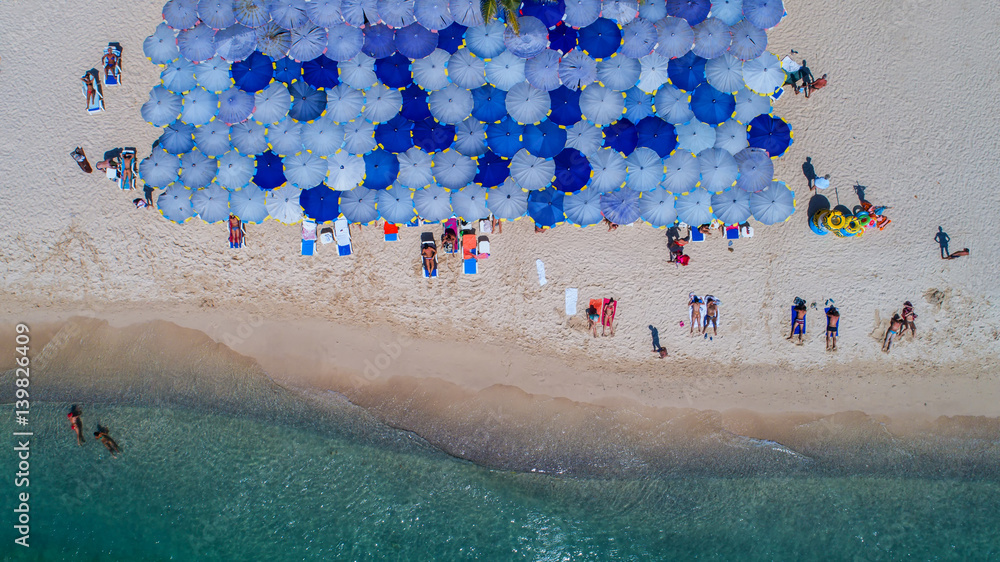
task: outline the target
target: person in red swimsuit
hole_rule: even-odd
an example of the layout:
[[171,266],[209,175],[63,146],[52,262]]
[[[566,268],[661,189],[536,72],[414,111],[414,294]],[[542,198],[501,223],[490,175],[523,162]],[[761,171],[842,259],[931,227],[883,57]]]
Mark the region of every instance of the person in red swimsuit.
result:
[[813,91],[823,88],[827,85],[827,74],[824,74],[820,79],[816,80],[811,83],[807,85],[805,96],[808,98]]
[[71,428],[74,432],[76,434],[78,445],[82,446],[84,442],[82,435],[82,425],[80,419],[80,411],[74,406],[67,415],[68,418],[71,424]]

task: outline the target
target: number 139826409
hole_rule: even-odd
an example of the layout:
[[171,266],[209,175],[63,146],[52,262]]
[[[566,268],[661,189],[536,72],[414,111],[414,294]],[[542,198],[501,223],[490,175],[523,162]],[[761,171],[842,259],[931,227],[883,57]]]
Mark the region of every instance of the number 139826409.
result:
[[17,365],[15,379],[15,413],[19,425],[27,425],[27,417],[29,409],[29,395],[28,388],[30,384],[30,359],[28,355],[30,347],[29,327],[22,323],[16,326],[15,347],[15,355]]

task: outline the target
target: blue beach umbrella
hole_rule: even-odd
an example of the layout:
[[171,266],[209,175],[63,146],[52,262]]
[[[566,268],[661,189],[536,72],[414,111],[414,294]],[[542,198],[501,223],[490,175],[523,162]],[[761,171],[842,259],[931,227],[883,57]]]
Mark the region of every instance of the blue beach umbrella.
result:
[[751,195],[750,202],[750,209],[755,219],[765,224],[770,225],[785,221],[794,213],[795,207],[794,192],[782,181],[772,181],[768,187]]
[[743,5],[743,14],[747,21],[760,29],[768,29],[777,25],[785,15],[785,11],[782,0],[744,0]]
[[665,176],[662,186],[676,195],[689,191],[695,187],[700,178],[700,164],[692,153],[682,150],[677,150],[664,160]]
[[270,0],[267,4],[269,14],[272,20],[280,26],[289,29],[303,25],[308,21],[308,15],[306,11],[306,4],[305,0]]
[[694,120],[690,122],[676,126],[678,137],[678,148],[697,154],[706,149],[714,147],[716,130],[713,126]]
[[622,40],[622,33],[616,22],[606,18],[598,18],[595,22],[579,30],[578,39],[579,48],[594,59],[601,59],[612,55],[620,48]]
[[668,73],[672,84],[678,88],[690,92],[705,80],[705,68],[706,60],[698,56],[690,52],[680,57],[670,61]]
[[191,196],[191,202],[195,211],[201,219],[210,224],[219,222],[228,219],[229,213],[229,204],[230,192],[215,183],[210,186],[194,191]]
[[552,158],[564,149],[567,137],[566,130],[551,121],[547,120],[535,125],[526,125],[522,135],[523,146],[533,155],[545,158]]
[[173,154],[181,154],[191,150],[194,146],[193,136],[195,129],[193,125],[187,124],[176,120],[175,122],[167,126],[159,139],[159,146],[164,149]]
[[191,198],[192,192],[180,185],[175,184],[168,187],[157,199],[157,207],[164,218],[178,224],[182,224],[194,216],[195,212],[191,202]]
[[622,31],[622,41],[621,54],[629,58],[638,59],[651,53],[655,47],[658,41],[657,31],[654,25],[651,21],[644,19],[636,19],[623,26]]
[[255,173],[255,160],[242,155],[236,151],[231,151],[226,153],[217,159],[218,165],[218,170],[216,176],[216,182],[230,190],[235,190],[240,189],[249,184]]
[[224,59],[233,62],[243,60],[255,51],[257,41],[256,34],[253,29],[248,28],[240,24],[234,24],[215,33],[215,43],[216,53]]
[[696,118],[705,123],[718,125],[732,118],[735,110],[735,99],[731,94],[720,92],[708,84],[700,84],[691,95],[690,106]]
[[181,157],[180,181],[188,187],[193,188],[202,187],[208,185],[217,174],[218,166],[217,162],[214,158],[210,158],[199,150],[194,149],[188,152]]
[[486,129],[487,145],[493,152],[505,158],[510,158],[519,150],[523,147],[523,140],[524,126],[517,123],[514,119],[508,117],[496,123],[489,124]]
[[211,92],[219,93],[232,87],[233,83],[231,77],[231,64],[217,56],[196,64],[195,76],[200,86]]
[[256,155],[255,160],[256,164],[253,179],[253,183],[264,189],[272,189],[285,183],[286,179],[284,173],[282,159],[271,151],[266,151],[261,154]]
[[360,116],[364,107],[365,101],[365,93],[359,90],[352,88],[345,84],[341,84],[333,88],[326,89],[327,101],[327,108],[326,117],[337,123],[341,123],[353,120]]
[[656,52],[669,59],[683,56],[690,51],[694,43],[694,32],[687,20],[679,17],[668,16],[656,22],[658,37]]
[[362,51],[365,39],[363,33],[360,29],[344,24],[340,24],[329,27],[328,31],[327,48],[325,56],[334,61],[345,61],[352,58]]
[[700,186],[712,192],[720,192],[729,188],[735,184],[739,172],[737,162],[730,153],[720,148],[708,148],[699,153],[697,160],[700,166],[701,178]]
[[340,211],[347,220],[354,223],[365,224],[370,223],[378,219],[377,203],[378,191],[359,186],[349,191],[340,192]]
[[284,224],[294,224],[302,220],[303,216],[303,210],[301,204],[301,192],[302,190],[293,186],[286,185],[270,191],[266,194],[265,205],[268,213],[270,217]]
[[200,0],[198,3],[198,14],[203,23],[208,25],[215,29],[222,29],[233,25],[236,21],[233,3],[232,0]]
[[428,153],[424,152],[417,148],[413,147],[404,153],[397,155],[400,167],[399,173],[396,180],[403,185],[412,188],[419,188],[433,183],[433,174],[432,170],[433,162],[432,158]]
[[176,38],[173,30],[168,27],[166,23],[160,23],[156,28],[153,34],[145,39],[143,43],[143,53],[153,64],[165,64],[175,59],[180,55],[176,43]]
[[531,16],[525,16],[517,19],[519,29],[516,33],[512,26],[508,26],[504,33],[504,44],[509,51],[518,56],[526,59],[536,56],[548,46],[548,30],[540,20]]
[[446,51],[442,49],[436,49],[431,54],[426,57],[419,59],[413,61],[411,68],[413,81],[427,92],[439,90],[449,85],[448,72],[447,68],[451,55]]
[[402,108],[399,114],[412,122],[417,122],[432,118],[428,104],[428,97],[427,93],[415,84],[412,84],[401,91],[402,95]]
[[603,144],[603,136],[602,129],[587,120],[582,119],[567,129],[566,147],[575,149],[586,154],[592,153],[600,148]]
[[579,101],[582,114],[588,121],[601,126],[613,123],[621,119],[624,113],[624,96],[623,92],[611,89],[596,83],[584,88]]
[[735,111],[735,118],[743,123],[748,123],[754,118],[760,115],[771,113],[772,108],[769,96],[763,96],[756,93],[745,87],[742,87],[733,95],[736,102]]
[[584,190],[579,192],[570,194],[565,197],[563,201],[564,215],[568,222],[575,225],[583,227],[590,226],[601,222],[604,218],[601,208],[603,194],[595,190]]
[[447,189],[457,189],[472,181],[477,173],[477,163],[470,158],[454,150],[446,150],[432,155],[433,163],[432,171],[436,182]]
[[403,224],[410,223],[415,217],[416,213],[412,197],[412,191],[408,188],[397,183],[388,189],[379,191],[376,196],[377,202],[377,209],[380,215],[387,223],[398,224]]
[[168,0],[164,5],[162,14],[165,21],[165,25],[176,30],[188,29],[195,26],[199,20],[197,9],[198,0]]
[[292,102],[289,112],[289,116],[301,122],[310,121],[320,116],[326,108],[327,102],[327,98],[325,92],[319,91],[304,81],[296,81],[288,86],[289,93],[291,94]]
[[392,88],[382,84],[377,83],[365,92],[365,106],[362,113],[364,118],[374,123],[379,123],[388,121],[398,114],[402,106],[402,94],[398,89]]
[[644,92],[637,86],[625,91],[625,117],[634,123],[638,123],[645,118],[654,115],[654,100],[653,96]]
[[351,190],[362,183],[364,179],[365,169],[365,163],[363,157],[341,150],[327,157],[328,175],[327,186],[334,190],[341,191]]
[[717,90],[729,93],[742,89],[744,85],[742,67],[744,66],[740,60],[727,53],[712,59],[707,62],[705,68],[705,76],[708,83]]
[[649,21],[655,22],[667,16],[666,0],[646,0],[639,4],[638,8],[640,17]]
[[571,126],[580,120],[581,113],[579,101],[580,95],[579,91],[563,86],[551,92],[550,91],[551,108],[548,120],[559,125],[566,127]]
[[636,125],[637,141],[638,146],[652,149],[661,159],[666,157],[677,147],[677,135],[675,127],[671,124],[655,116],[650,116],[643,119]]
[[622,119],[614,123],[603,128],[604,142],[604,147],[611,148],[627,156],[634,151],[638,143],[638,137],[635,125],[630,121],[626,119]]
[[161,81],[164,87],[170,91],[178,94],[182,94],[196,87],[197,83],[195,76],[195,70],[196,66],[188,60],[183,58],[179,58],[168,63],[160,75]]
[[581,151],[571,148],[566,148],[553,159],[555,166],[555,178],[552,183],[554,188],[563,192],[575,192],[583,189],[590,179],[592,170],[589,161]]
[[485,123],[493,123],[498,121],[506,115],[506,108],[505,104],[506,92],[489,85],[472,90],[473,104],[472,115],[477,119]]
[[266,206],[266,192],[254,184],[251,184],[243,188],[230,194],[230,211],[244,222],[249,223],[261,223],[267,218],[268,214]]
[[691,26],[699,24],[708,16],[711,6],[710,0],[666,0],[666,7],[669,15],[686,19]]
[[639,0],[603,0],[602,5],[602,17],[612,19],[623,25],[630,23],[639,16],[638,8]]
[[694,116],[693,112],[690,107],[690,94],[671,85],[665,85],[658,90],[654,96],[654,105],[657,116],[670,123],[675,124],[680,124],[691,120]]
[[344,127],[344,149],[353,154],[365,154],[375,149],[377,145],[374,137],[375,125],[363,119],[359,119],[342,124]]
[[326,50],[328,38],[326,29],[309,23],[291,29],[290,37],[291,41],[288,52],[289,57],[299,62],[311,60],[322,54]]
[[303,63],[303,80],[315,88],[333,88],[339,84],[337,62],[323,55],[321,55],[313,59]]
[[399,170],[399,164],[396,155],[386,150],[377,149],[364,156],[365,166],[365,173],[364,186],[370,189],[384,189],[390,186],[396,180]]
[[734,157],[738,164],[740,174],[736,183],[736,187],[751,193],[760,191],[768,187],[773,179],[774,173],[773,161],[764,149],[753,147],[748,147],[735,154]]
[[537,55],[524,61],[524,72],[525,80],[534,87],[547,91],[554,90],[560,86],[560,78],[559,74],[560,62],[560,52],[549,49],[544,49]]
[[452,125],[462,122],[471,115],[474,105],[473,96],[471,92],[456,85],[452,84],[445,88],[431,93],[429,97],[428,102],[431,113],[438,122]]
[[447,68],[447,74],[449,79],[456,85],[461,88],[469,90],[477,88],[486,84],[485,67],[485,62],[473,54],[467,49],[460,49],[450,56]]
[[373,58],[377,59],[390,56],[395,50],[394,40],[395,32],[384,24],[376,24],[365,27],[363,31],[364,39],[362,47],[362,52]]
[[748,146],[747,130],[747,126],[734,119],[731,119],[719,125],[716,129],[716,140],[715,147],[725,150],[731,154],[736,154]]
[[510,176],[511,172],[508,162],[502,159],[494,153],[490,151],[486,151],[483,155],[475,158],[477,167],[477,171],[472,181],[486,187],[494,187],[500,184]]
[[266,88],[271,81],[274,69],[272,58],[259,52],[253,52],[246,59],[232,63],[231,73],[235,86],[241,90],[249,92],[257,92]]
[[754,59],[764,53],[768,42],[766,33],[762,30],[754,26],[748,21],[744,19],[731,26],[730,31],[733,37],[729,49],[729,53],[741,60],[745,61]]
[[654,190],[659,187],[665,176],[665,171],[662,158],[650,148],[639,147],[626,158],[627,175],[626,186],[633,190],[642,192]]
[[625,56],[617,55],[603,60],[596,64],[596,79],[603,85],[614,90],[626,91],[634,87],[641,77],[641,65],[638,60]]
[[711,15],[716,18],[731,26],[735,24],[743,18],[743,0],[715,0],[712,2]]
[[[564,55],[559,65],[557,78],[568,88],[578,90],[598,80],[598,63],[583,52],[574,49]],[[614,89],[628,89],[620,87],[629,78],[622,71],[612,75],[612,83],[605,85]],[[614,59],[631,60],[624,57],[603,58],[602,63],[613,61]],[[635,65],[635,78],[639,77],[638,62],[633,61]],[[634,81],[628,87],[634,86]]]
[[491,214],[496,218],[504,220],[515,220],[525,215],[527,210],[527,202],[528,194],[512,178],[508,178],[501,185],[489,190],[487,194],[487,207]]
[[723,55],[728,49],[732,40],[732,35],[728,24],[717,18],[712,17],[705,20],[694,27],[695,41],[692,51],[695,55],[707,59],[712,59]]
[[455,133],[456,137],[452,147],[468,156],[478,156],[484,154],[487,149],[486,143],[485,124],[474,117],[471,117],[455,126]]
[[279,59],[286,56],[291,45],[291,34],[289,30],[278,25],[273,22],[268,22],[263,26],[259,27],[254,30],[255,34],[257,49],[273,59]]
[[450,13],[457,23],[467,27],[482,26],[485,24],[481,12],[479,0],[449,0]]
[[386,58],[375,60],[375,73],[379,80],[388,86],[395,88],[404,88],[414,81],[410,69],[411,63],[409,59],[399,53],[396,53]]
[[194,125],[202,125],[208,123],[215,115],[218,112],[219,104],[217,95],[202,88],[196,88],[184,95],[183,100],[181,119],[184,122]]
[[406,152],[413,144],[411,133],[414,124],[401,115],[397,115],[387,122],[377,125],[375,129],[375,139],[381,148],[393,153]]
[[220,93],[219,100],[220,105],[219,108],[218,117],[227,123],[233,124],[242,122],[248,119],[252,113],[254,108],[255,100],[253,95],[236,88],[231,88]]
[[504,51],[499,54],[487,60],[485,66],[486,76],[489,83],[499,89],[505,92],[517,84],[526,81],[525,71],[526,61],[519,57],[508,51]]
[[792,142],[793,133],[789,125],[784,119],[767,115],[760,115],[750,122],[747,135],[749,146],[765,149],[771,158],[783,156]]
[[771,95],[784,84],[786,75],[780,64],[777,57],[773,54],[765,52],[760,57],[747,61],[743,65],[743,79],[749,89],[761,95]]
[[288,184],[304,189],[318,184],[325,181],[328,171],[327,162],[320,157],[306,152],[302,152],[298,154],[283,157],[284,174]]
[[438,35],[418,24],[414,23],[395,30],[394,43],[397,51],[408,58],[415,59],[423,58],[433,52],[438,47]]
[[199,150],[208,155],[213,156],[220,156],[226,153],[231,147],[229,136],[229,126],[220,120],[216,119],[202,125],[196,127],[194,135],[195,144]]
[[[340,197],[340,193],[332,190],[324,184],[320,184],[311,188],[301,190],[299,197],[299,203],[305,216],[317,222],[327,222],[336,220],[340,214],[339,201]],[[288,187],[281,187],[282,191]]]
[[487,24],[475,26],[469,26],[465,39],[466,45],[474,54],[484,59],[489,59],[498,55],[505,50],[504,36],[505,32],[505,26],[501,22],[493,21]]
[[436,184],[430,184],[425,187],[416,189],[415,188],[413,197],[414,205],[418,215],[423,221],[435,223],[448,219],[453,213],[450,202],[450,194],[442,187]]
[[602,4],[601,0],[565,0],[565,14],[564,21],[565,25],[577,28],[583,28],[595,22],[599,17],[602,8]]
[[624,156],[619,152],[609,148],[603,148],[587,156],[592,170],[591,178],[588,187],[601,192],[608,192],[622,187],[625,183],[627,176],[627,166]]
[[537,226],[551,228],[563,222],[564,214],[563,204],[564,202],[564,196],[563,192],[552,189],[544,189],[544,190],[529,192],[528,198],[527,212]]
[[291,95],[286,87],[282,82],[274,81],[262,90],[254,94],[255,106],[253,117],[256,121],[267,124],[277,122],[285,118],[291,106]]
[[551,28],[557,25],[562,19],[565,13],[565,2],[561,0],[550,2],[542,0],[524,0],[521,7],[520,12],[520,16],[531,16],[539,19],[547,28]]
[[415,2],[412,0],[378,0],[377,5],[379,17],[389,26],[393,28],[400,28],[416,22],[414,11],[414,6]]
[[200,23],[193,28],[181,30],[178,34],[177,39],[177,44],[180,55],[193,62],[200,62],[211,58],[216,54],[215,43],[215,30],[203,23]]
[[613,224],[631,224],[640,219],[640,207],[639,209],[640,196],[639,192],[634,191],[624,186],[623,188],[601,195],[601,210],[605,217]]
[[287,85],[296,80],[302,80],[302,63],[288,57],[284,57],[275,61],[274,66],[274,80],[282,82]]
[[552,183],[555,175],[555,165],[554,161],[530,154],[525,148],[515,154],[509,165],[510,176],[515,180],[520,187],[532,191],[545,188]]
[[411,133],[414,145],[424,151],[429,153],[442,151],[451,146],[455,138],[455,129],[453,125],[440,124],[432,119],[428,119],[423,121],[415,123]]
[[712,195],[711,200],[714,215],[721,221],[726,224],[739,224],[745,222],[751,215],[750,202],[751,194],[739,189],[730,189],[723,192],[719,192]]
[[419,2],[415,2],[414,7],[413,14],[417,22],[427,29],[434,31],[440,31],[449,27],[454,21],[450,11],[449,0],[422,0]]
[[454,212],[459,218],[468,221],[473,221],[490,216],[487,206],[487,191],[484,187],[474,184],[470,184],[463,187],[460,190],[451,192],[451,205]]
[[645,221],[655,227],[660,228],[672,225],[676,222],[677,218],[675,207],[675,196],[664,188],[658,188],[651,191],[642,193],[639,202],[640,217]]
[[[335,0],[323,0],[329,3],[335,5],[339,4],[340,14],[343,20],[350,25],[361,26],[368,22],[377,22],[380,18],[378,14],[376,0]],[[314,17],[310,14],[310,18]]]
[[711,205],[711,194],[702,188],[697,188],[679,196],[675,202],[675,207],[679,220],[691,226],[696,226],[711,223],[713,215]]
[[167,152],[161,149],[154,149],[150,156],[141,161],[138,168],[139,176],[145,184],[153,187],[162,188],[175,181],[178,177],[180,165],[180,159],[175,155]]
[[641,66],[640,77],[637,87],[642,91],[649,94],[655,94],[662,85],[667,82],[669,75],[669,58],[658,53],[654,52],[641,58],[640,61]]
[[525,81],[516,85],[509,90],[505,99],[505,105],[508,115],[522,124],[536,123],[545,119],[549,112],[551,106],[551,102],[548,92],[532,86]]
[[230,130],[230,137],[233,146],[242,153],[247,155],[258,154],[268,149],[266,137],[266,127],[254,121],[247,121],[243,123],[234,124]]
[[558,25],[549,30],[549,48],[564,53],[568,52],[577,47],[578,30],[568,25]]
[[274,153],[284,156],[298,153],[303,150],[301,135],[302,125],[293,119],[287,118],[275,123],[268,125],[266,135],[267,142]]
[[[304,6],[309,20],[316,25],[322,27],[330,27],[341,23],[346,19],[346,15],[342,12],[342,8],[346,11],[348,7],[347,3],[342,4],[340,0],[311,0]],[[369,0],[367,3],[374,5],[375,2]]]

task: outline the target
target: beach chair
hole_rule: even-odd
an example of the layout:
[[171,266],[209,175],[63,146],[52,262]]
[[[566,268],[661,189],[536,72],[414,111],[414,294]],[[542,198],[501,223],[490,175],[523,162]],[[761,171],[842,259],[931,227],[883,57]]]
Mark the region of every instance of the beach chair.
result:
[[386,242],[393,241],[398,241],[398,235],[399,229],[398,225],[386,222],[384,225],[384,239]]
[[736,240],[740,238],[739,227],[737,226],[730,226],[725,229],[726,239],[729,240]]
[[800,334],[804,336],[806,332],[807,326],[807,314],[803,316],[803,326],[795,326],[795,320],[796,316],[795,305],[790,307],[791,318],[791,322],[794,327],[792,332],[793,336]]
[[334,223],[334,237],[338,246],[338,254],[341,256],[352,255],[352,245],[349,227],[349,222],[344,218],[339,218]]
[[88,87],[84,81],[89,75],[95,91],[95,95],[94,99],[87,107],[87,112],[92,113],[100,112],[105,110],[102,90],[99,73],[92,69],[84,74],[81,78],[81,84],[82,92],[86,101]]
[[334,238],[333,231],[330,227],[325,227],[320,229],[319,240],[321,244],[326,245],[334,242]]
[[[459,252],[461,242],[459,236],[458,219],[453,217],[444,223],[444,232],[442,235],[442,248],[446,254],[454,254]],[[444,239],[444,234],[448,233],[449,229],[455,234],[456,240],[455,244],[451,246],[445,245],[443,241]]]
[[476,251],[478,260],[485,259],[489,257],[490,253],[490,242],[487,236],[482,235],[478,237],[477,251]]
[[464,274],[478,274],[477,246],[475,234],[463,234],[462,239],[464,270]]
[[306,256],[310,256],[314,255],[316,236],[316,222],[310,219],[303,219],[302,224],[302,234],[301,255]]
[[421,234],[421,244],[420,248],[421,252],[420,261],[420,268],[424,277],[428,278],[433,277],[437,277],[438,271],[437,264],[438,264],[436,256],[433,261],[433,267],[429,274],[423,263],[424,258],[422,253],[425,247],[429,247],[436,248],[433,232],[425,232]]
[[242,223],[241,219],[231,214],[228,221],[229,231],[229,238],[230,248],[242,248],[245,243],[245,238],[246,232],[244,223]]
[[[134,190],[136,185],[137,169],[137,152],[135,147],[125,147],[117,158],[118,162],[119,175],[117,179],[119,188],[122,189]],[[128,175],[125,170],[130,172]],[[126,180],[126,174],[128,179]]]
[[739,233],[740,238],[752,238],[754,233],[753,227],[749,226],[741,227],[740,226]]
[[695,227],[690,228],[690,242],[701,242],[705,241],[705,235],[701,232]]
[[[121,84],[121,59],[122,49],[120,43],[116,42],[109,42],[102,59],[102,65],[105,69],[105,75],[104,84],[110,86],[115,86]],[[112,57],[111,72],[108,74],[108,57]]]

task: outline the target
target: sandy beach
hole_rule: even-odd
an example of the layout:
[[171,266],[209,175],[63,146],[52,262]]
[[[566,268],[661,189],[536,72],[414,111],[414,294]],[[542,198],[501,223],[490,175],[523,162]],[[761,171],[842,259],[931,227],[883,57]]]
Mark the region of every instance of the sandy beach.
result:
[[[424,279],[419,272],[418,233],[442,227],[402,229],[399,242],[384,243],[380,229],[353,227],[354,256],[342,257],[322,246],[312,258],[299,256],[300,228],[271,221],[249,226],[247,247],[229,249],[226,226],[194,220],[180,226],[131,205],[140,192],[122,192],[98,173],[84,175],[67,154],[82,145],[93,163],[112,147],[137,146],[142,159],[160,131],[142,121],[139,110],[160,71],[142,56],[142,42],[161,20],[161,2],[68,4],[47,1],[0,3],[0,121],[7,132],[0,141],[0,168],[5,178],[0,210],[6,233],[0,240],[0,322],[39,324],[40,346],[72,316],[99,318],[120,329],[158,319],[198,331],[255,361],[281,385],[335,390],[397,426],[430,433],[434,426],[413,411],[474,419],[477,398],[510,403],[506,415],[557,416],[563,401],[652,415],[656,408],[825,415],[851,411],[932,420],[939,416],[999,416],[1000,286],[994,273],[999,251],[989,232],[1000,206],[1000,172],[992,163],[1000,135],[991,118],[998,103],[991,95],[1000,64],[991,54],[996,42],[1000,8],[994,5],[787,2],[789,17],[770,33],[769,51],[806,59],[816,75],[829,74],[830,85],[807,100],[788,91],[774,110],[794,126],[795,143],[776,164],[776,176],[796,190],[796,213],[784,225],[755,225],[755,237],[728,246],[718,233],[690,249],[691,266],[669,264],[664,231],[638,224],[607,232],[600,225],[583,229],[565,225],[538,235],[527,218],[505,225],[477,276],[462,276],[460,260],[443,257],[438,279]],[[856,239],[815,236],[805,224],[811,196],[800,166],[807,155],[833,185],[820,195],[850,208],[859,203],[853,185],[865,185],[866,200],[890,207],[891,226]],[[108,40],[123,44],[124,85],[104,89],[106,112],[87,115],[77,77],[98,63]],[[721,300],[719,335],[711,340],[688,335],[687,293],[712,294]],[[618,298],[616,336],[591,338],[584,313],[588,298]],[[916,306],[918,332],[882,354],[881,342],[890,318],[908,299]],[[795,296],[812,303],[805,345],[789,343],[790,307]],[[833,298],[842,315],[838,352],[824,352],[823,303]],[[951,251],[969,247],[971,256],[944,262],[934,238],[939,226],[951,236]],[[652,351],[649,326],[655,326],[670,357],[660,360]],[[564,314],[564,289],[579,288],[576,316]],[[535,270],[535,259],[545,262],[548,283],[540,287]],[[144,339],[139,350],[153,354],[164,342]],[[733,422],[734,431],[756,436],[760,430]],[[1,367],[10,368],[13,358],[5,351]]]

